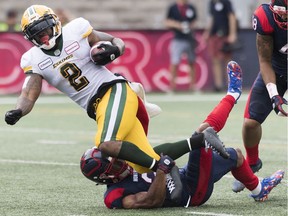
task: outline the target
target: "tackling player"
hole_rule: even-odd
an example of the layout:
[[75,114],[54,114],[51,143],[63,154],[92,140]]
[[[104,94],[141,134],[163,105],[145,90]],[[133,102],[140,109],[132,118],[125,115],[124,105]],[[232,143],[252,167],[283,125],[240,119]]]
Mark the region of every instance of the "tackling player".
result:
[[[194,148],[189,154],[188,164],[180,170],[181,179],[183,187],[180,199],[176,200],[171,200],[171,193],[175,188],[169,177],[161,170],[165,167],[170,170],[174,163],[172,162],[182,155],[174,155],[174,153],[178,146],[171,145],[170,149],[162,149],[161,145],[154,148],[156,152],[161,152],[170,156],[162,156],[159,164],[161,165],[156,172],[141,174],[135,172],[132,174],[131,170],[124,161],[111,162],[101,156],[101,151],[95,148],[89,149],[83,154],[80,164],[82,173],[89,179],[99,184],[107,184],[107,189],[104,195],[104,202],[107,208],[123,208],[127,209],[144,208],[169,207],[180,207],[199,206],[205,203],[210,197],[213,191],[214,183],[221,179],[225,174],[231,171],[234,177],[245,184],[245,185],[251,192],[251,196],[256,201],[263,201],[267,199],[270,192],[273,188],[279,184],[284,176],[284,171],[279,170],[269,177],[259,181],[258,177],[254,175],[244,157],[239,149],[227,148],[229,155],[229,159],[225,159],[209,148],[202,147]],[[231,61],[228,65],[229,83],[228,93],[212,111],[207,117],[194,134],[211,130],[211,125],[217,132],[223,128],[230,113],[236,102],[240,96],[242,87],[242,75],[241,69],[238,64]],[[164,163],[165,159],[167,163]]]
[[[265,120],[273,109],[278,116],[283,116],[287,117],[288,114],[283,105],[287,105],[287,101],[283,97],[287,89],[287,52],[288,48],[287,39],[287,0],[272,0],[270,4],[263,4],[255,10],[253,18],[253,29],[257,32],[256,39],[256,43],[260,67],[260,71],[251,89],[246,106],[242,131],[243,142],[246,150],[246,158],[253,172],[257,172],[262,166],[262,162],[259,157],[259,146],[262,135],[262,129],[261,125]],[[234,181],[232,189],[235,192],[240,192],[246,187],[238,181]]]

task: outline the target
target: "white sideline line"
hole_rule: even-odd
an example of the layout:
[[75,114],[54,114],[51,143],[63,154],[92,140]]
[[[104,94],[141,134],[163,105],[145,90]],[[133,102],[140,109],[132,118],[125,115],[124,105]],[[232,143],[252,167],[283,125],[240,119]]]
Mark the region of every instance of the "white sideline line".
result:
[[28,164],[45,165],[49,165],[66,166],[79,166],[79,164],[73,163],[66,163],[54,162],[40,161],[18,160],[1,159],[0,158],[0,163],[11,163]]
[[220,213],[221,214],[210,212],[186,212],[186,214],[201,215],[217,216],[243,216],[241,215],[228,214],[224,214]]
[[[38,161],[20,160],[2,159],[0,159],[0,163],[10,163],[27,164],[44,165],[49,165],[66,166],[79,166],[79,164],[73,163],[66,163],[56,162]],[[232,175],[228,174],[227,174],[222,177],[224,178],[235,178]],[[282,179],[281,183],[283,184],[284,183],[287,187],[288,181],[286,179]],[[264,178],[263,177],[259,177],[258,175],[258,177],[260,180]],[[221,216],[226,216],[225,214],[221,214]],[[204,213],[200,213],[198,214],[202,214]],[[233,215],[228,215],[231,216]],[[237,216],[239,216],[238,214]]]
[[38,140],[37,143],[47,145],[73,145],[78,144],[74,141],[68,141],[52,140]]
[[[155,95],[151,94],[147,94],[147,100],[150,102],[182,102],[197,101],[202,102],[209,101],[218,101],[226,95],[224,93],[218,94],[205,93],[193,94],[190,95],[186,94],[181,94],[169,95],[164,93],[164,94]],[[55,96],[45,96],[41,97],[37,100],[36,104],[71,104],[69,103],[74,104],[74,102],[67,97],[62,95],[59,95]],[[0,102],[0,104],[15,104],[17,100],[17,99],[16,95],[15,97],[11,96],[11,97],[7,96],[9,97],[1,97]],[[246,101],[247,99],[247,94],[243,93],[240,98],[239,101]]]
[[23,133],[34,133],[57,134],[74,134],[72,135],[79,134],[84,134],[88,135],[91,134],[92,136],[95,135],[95,131],[79,130],[66,130],[64,131],[60,130],[56,130],[44,128],[21,128],[16,126],[16,127],[11,128],[10,126],[5,126],[7,127],[0,127],[0,131],[7,132],[11,132],[11,131]]

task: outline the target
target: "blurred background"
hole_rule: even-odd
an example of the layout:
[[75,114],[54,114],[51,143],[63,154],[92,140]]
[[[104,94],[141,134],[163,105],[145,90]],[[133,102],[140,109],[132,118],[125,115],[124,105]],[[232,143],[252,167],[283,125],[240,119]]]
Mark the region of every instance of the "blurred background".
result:
[[[20,92],[24,76],[19,65],[22,54],[31,47],[30,43],[25,41],[21,33],[19,33],[19,25],[22,15],[26,8],[33,4],[43,4],[52,8],[61,19],[63,24],[74,18],[83,17],[89,20],[95,29],[105,31],[123,39],[126,44],[126,48],[125,55],[121,57],[111,64],[107,66],[111,71],[121,73],[132,81],[136,81],[142,83],[147,92],[166,92],[169,87],[169,43],[172,38],[172,32],[164,26],[168,7],[174,0],[89,0],[71,0],[67,1],[61,0],[52,0],[48,1],[40,0],[35,1],[31,0],[19,1],[21,0],[12,0],[8,1],[0,0],[1,5],[0,22],[0,61],[1,65],[0,74],[0,95],[9,94],[16,94]],[[244,75],[244,89],[249,89],[253,82],[258,72],[258,62],[255,44],[255,32],[252,30],[251,19],[253,12],[261,3],[269,3],[269,0],[240,0],[230,0],[236,15],[239,25],[238,37],[244,47],[233,54],[233,60],[236,60],[242,67]],[[207,46],[201,39],[202,34],[207,25],[209,17],[208,8],[209,0],[187,0],[196,7],[198,14],[196,25],[195,37],[198,42],[196,49],[196,85],[197,91],[213,91],[213,85],[211,69],[211,60],[207,54]],[[189,78],[184,58],[180,66],[177,81],[177,90],[184,91],[188,89],[189,85]],[[11,20],[18,23],[13,29],[16,33],[7,33],[8,29],[3,28],[3,23],[8,22],[7,17],[10,12]],[[43,93],[53,93],[58,92],[47,84],[43,87]]]

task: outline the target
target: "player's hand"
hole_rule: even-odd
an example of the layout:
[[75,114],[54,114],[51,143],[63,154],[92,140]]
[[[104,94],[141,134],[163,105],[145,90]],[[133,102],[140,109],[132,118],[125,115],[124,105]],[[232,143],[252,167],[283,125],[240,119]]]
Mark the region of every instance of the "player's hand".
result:
[[7,124],[12,125],[14,125],[22,116],[22,110],[18,109],[14,110],[11,110],[6,112],[5,116],[5,120]]
[[171,169],[175,166],[175,161],[168,156],[166,155],[161,155],[161,157],[159,161],[158,162],[158,169],[162,170],[165,174],[166,174],[170,173]]
[[99,49],[103,48],[102,49],[104,50],[98,53],[93,56],[94,60],[94,62],[98,65],[105,65],[111,62],[116,59],[116,58],[120,56],[120,51],[118,47],[113,45],[103,43],[98,46]]
[[288,105],[288,103],[286,99],[278,95],[276,95],[272,97],[272,100],[271,98],[273,108],[277,115],[284,116],[288,117],[288,113],[284,110],[282,106],[283,104]]

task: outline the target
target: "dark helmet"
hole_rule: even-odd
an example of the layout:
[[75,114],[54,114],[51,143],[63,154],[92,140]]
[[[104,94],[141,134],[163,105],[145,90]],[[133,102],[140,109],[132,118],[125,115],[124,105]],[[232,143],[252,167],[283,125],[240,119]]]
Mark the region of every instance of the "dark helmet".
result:
[[95,147],[89,149],[82,155],[80,163],[80,167],[83,174],[86,177],[92,181],[96,182],[98,184],[110,184],[118,182],[122,180],[133,173],[133,169],[126,163],[126,161],[109,157],[110,158],[103,157],[101,151]]
[[285,15],[287,16],[287,0],[271,0],[270,7],[271,11],[272,10],[275,22],[276,22],[279,27],[284,29],[287,30],[287,18],[286,16],[286,20],[282,19],[281,16]]

